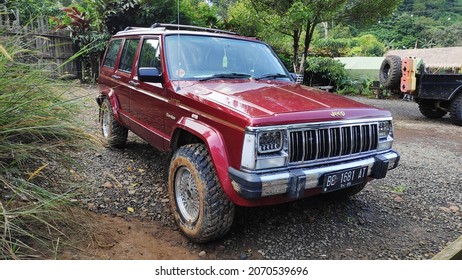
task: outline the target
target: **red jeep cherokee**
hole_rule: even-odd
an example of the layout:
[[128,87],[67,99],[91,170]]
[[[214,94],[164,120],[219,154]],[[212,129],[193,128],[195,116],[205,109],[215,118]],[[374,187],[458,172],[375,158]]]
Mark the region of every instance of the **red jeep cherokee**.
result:
[[180,228],[187,237],[196,242],[204,242],[224,235],[233,223],[234,205],[255,206],[282,203],[314,195],[328,193],[345,197],[358,193],[371,178],[382,178],[399,163],[399,154],[392,150],[393,135],[391,114],[387,111],[367,106],[334,94],[298,85],[268,45],[256,40],[225,31],[188,26],[156,24],[149,28],[128,28],[112,37],[106,51],[99,75],[99,97],[101,131],[109,146],[122,147],[126,142],[128,129],[158,149],[169,154],[168,185],[172,212]]

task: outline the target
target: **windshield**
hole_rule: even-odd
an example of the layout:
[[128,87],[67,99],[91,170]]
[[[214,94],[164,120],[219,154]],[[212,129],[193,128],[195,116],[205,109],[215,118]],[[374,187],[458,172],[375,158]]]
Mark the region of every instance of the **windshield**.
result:
[[166,37],[166,60],[169,76],[171,80],[186,79],[208,80],[217,78],[222,79],[247,79],[251,78],[260,79],[274,79],[291,81],[287,71],[269,47],[263,43],[229,38],[225,38],[209,36],[187,35],[170,35]]

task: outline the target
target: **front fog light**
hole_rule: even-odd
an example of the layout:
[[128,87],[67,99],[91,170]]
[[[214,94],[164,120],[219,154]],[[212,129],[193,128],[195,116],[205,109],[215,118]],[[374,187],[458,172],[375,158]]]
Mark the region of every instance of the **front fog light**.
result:
[[262,132],[258,134],[258,151],[260,154],[264,154],[269,153],[280,151],[282,148],[283,139],[281,131],[272,131],[270,132]]

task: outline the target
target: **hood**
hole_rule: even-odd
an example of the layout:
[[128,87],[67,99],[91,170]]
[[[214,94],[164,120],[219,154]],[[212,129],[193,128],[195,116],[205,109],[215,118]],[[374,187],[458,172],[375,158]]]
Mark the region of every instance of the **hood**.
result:
[[[190,97],[198,99],[204,103],[212,102],[222,106],[226,109],[239,112],[239,113],[251,118],[261,118],[286,114],[309,113],[324,111],[332,118],[332,112],[341,110],[345,113],[350,112],[349,117],[352,117],[352,113],[357,117],[366,117],[389,116],[387,112],[355,101],[336,94],[312,88],[291,83],[270,81],[218,81],[197,83],[191,82],[184,82],[179,93],[189,94]],[[337,117],[345,117],[340,115],[335,117]]]

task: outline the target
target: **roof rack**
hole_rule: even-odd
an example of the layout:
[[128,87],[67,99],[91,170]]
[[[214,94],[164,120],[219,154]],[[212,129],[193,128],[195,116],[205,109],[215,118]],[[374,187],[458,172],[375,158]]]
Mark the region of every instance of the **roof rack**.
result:
[[126,27],[123,31],[127,31],[132,30],[139,29],[142,27],[135,27],[130,26]]
[[155,23],[150,27],[153,28],[164,28],[170,30],[175,30],[179,29],[183,30],[202,31],[214,33],[219,33],[233,35],[240,35],[237,33],[233,32],[224,30],[209,28],[193,26],[188,25],[168,24]]

